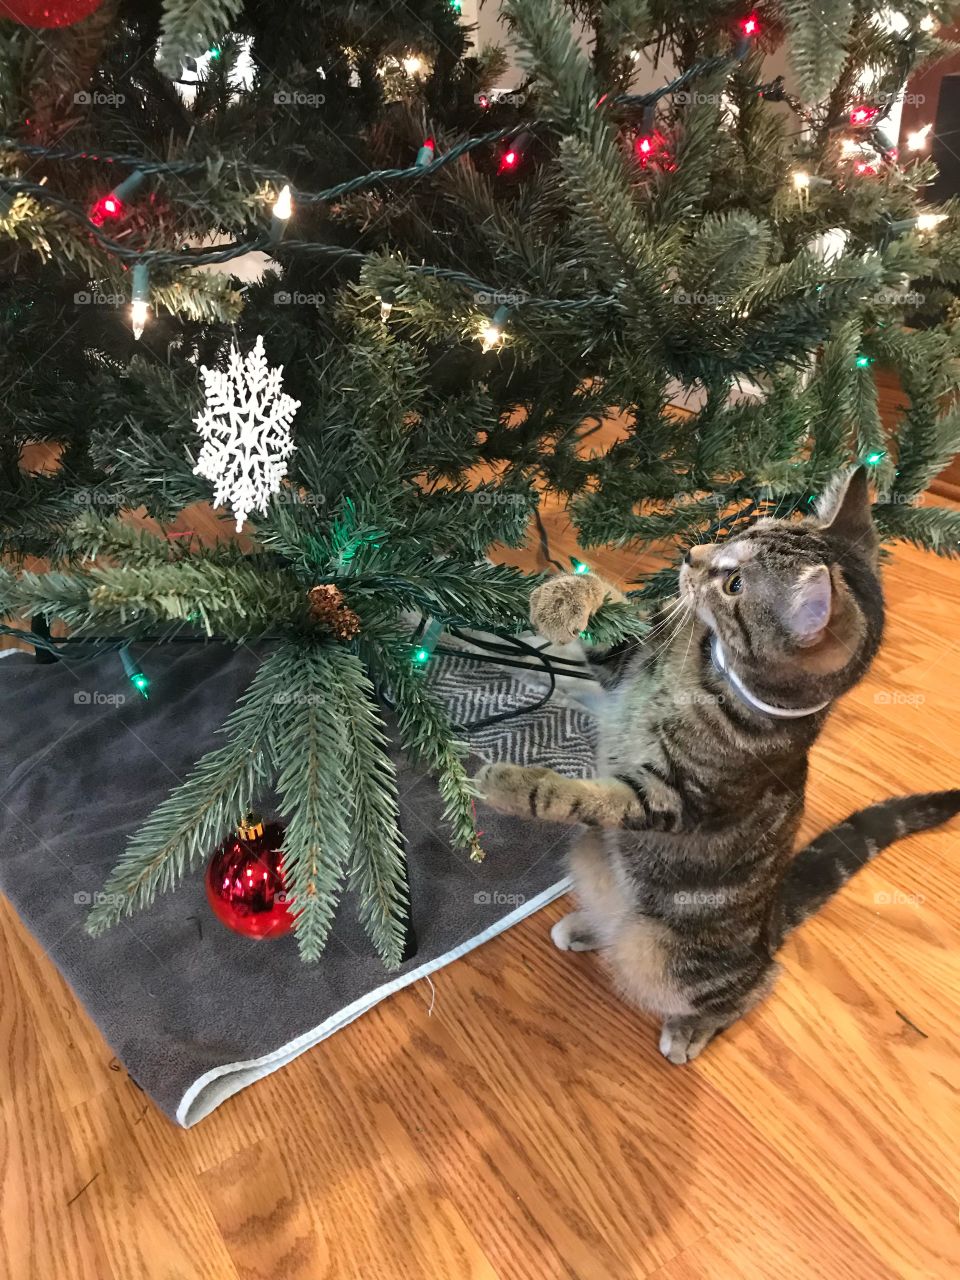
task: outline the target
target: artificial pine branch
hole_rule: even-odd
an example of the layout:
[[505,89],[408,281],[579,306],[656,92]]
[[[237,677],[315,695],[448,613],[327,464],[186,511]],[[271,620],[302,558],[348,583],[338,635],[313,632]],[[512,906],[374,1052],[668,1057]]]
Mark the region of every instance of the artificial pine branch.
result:
[[634,542],[642,546],[651,542],[682,538],[686,542],[696,541],[699,530],[717,517],[718,505],[715,499],[693,501],[659,512],[636,513],[631,510],[611,510],[607,504],[592,495],[575,503],[573,514],[579,538],[585,547],[607,544],[622,545]]
[[693,225],[701,213],[710,190],[714,167],[714,155],[720,120],[719,101],[726,77],[718,74],[697,84],[698,95],[687,109],[676,131],[675,162],[662,171],[656,169],[650,195],[650,214],[662,228],[686,224]]
[[357,656],[340,647],[329,651],[330,668],[336,683],[343,718],[344,769],[352,846],[348,865],[349,883],[357,896],[360,918],[367,933],[388,968],[395,968],[400,964],[405,938],[403,916],[408,907],[405,847],[400,829],[395,766],[387,750],[387,733],[376,702],[373,684]]
[[435,775],[454,843],[469,850],[471,858],[480,861],[483,855],[476,829],[475,812],[476,789],[466,772],[464,761],[467,750],[456,738],[446,711],[426,687],[426,673],[421,669],[414,669],[410,647],[401,643],[361,647],[369,654],[369,664],[384,680],[395,708],[398,728],[405,749],[418,759]]
[[874,518],[882,537],[908,541],[920,548],[948,558],[960,558],[960,512],[944,508],[911,506],[900,503],[887,505],[880,503],[873,507]]
[[848,456],[852,429],[858,372],[856,361],[861,345],[861,325],[859,317],[853,317],[838,326],[828,342],[824,344],[820,359],[819,376],[815,383],[818,401],[816,422],[807,472],[815,479],[817,487],[823,485],[834,471],[840,469]]
[[178,77],[186,59],[211,46],[229,29],[242,9],[242,0],[164,0],[163,13],[161,21],[161,67],[169,75]]
[[544,111],[556,114],[561,120],[575,122],[588,129],[594,127],[594,108],[599,93],[587,58],[576,40],[572,20],[556,0],[504,0],[502,12],[514,27],[519,39],[518,59],[528,74],[536,77],[538,92]]
[[172,313],[180,314],[192,320],[227,324],[235,322],[242,312],[243,298],[229,277],[215,274],[198,271],[184,272],[171,282],[154,284],[151,288],[151,304]]
[[567,137],[562,143],[560,153],[565,188],[574,211],[574,221],[585,257],[594,265],[600,279],[609,284],[625,277],[646,310],[633,318],[653,334],[666,321],[663,312],[664,276],[677,250],[679,238],[675,229],[661,229],[658,236],[645,226],[635,207],[620,157],[612,146],[605,147],[601,154],[588,142],[578,137]]
[[648,614],[630,599],[625,601],[607,600],[591,615],[583,638],[589,643],[602,647],[613,646],[623,640],[643,635],[648,629]]
[[127,631],[141,630],[145,622],[190,622],[208,634],[245,640],[270,631],[277,623],[302,613],[302,592],[288,573],[237,564],[218,564],[211,560],[198,559],[143,567],[98,566],[76,573],[25,574],[4,593],[0,587],[0,609],[10,613],[56,615],[79,633],[93,633],[99,625]]
[[773,242],[773,229],[769,222],[743,210],[728,210],[721,213],[707,215],[700,219],[688,243],[684,248],[678,271],[678,282],[675,295],[706,293],[720,299],[740,291],[744,280],[752,280],[767,266]]
[[919,411],[910,413],[911,431],[906,436],[897,462],[895,488],[901,498],[920,495],[935,478],[945,469],[960,450],[960,408],[955,407],[940,416],[923,414]]
[[126,915],[151,905],[157,893],[173,890],[186,873],[199,865],[253,805],[269,779],[272,762],[271,741],[279,703],[291,690],[294,671],[289,651],[280,650],[266,658],[221,730],[228,742],[204,755],[187,778],[159,805],[129,841],[126,850],[105,884],[102,898],[88,915],[87,930],[96,936]]
[[874,370],[870,364],[855,369],[853,388],[853,417],[856,424],[856,444],[858,458],[873,460],[875,481],[883,489],[892,475],[892,469],[886,458],[887,440],[880,414],[877,382]]
[[791,59],[796,78],[796,92],[807,101],[818,101],[832,89],[845,61],[848,37],[854,12],[853,0],[780,0],[789,31]]
[[946,333],[932,332],[893,338],[885,334],[878,339],[878,350],[897,359],[896,367],[909,402],[898,430],[896,472],[893,486],[901,500],[918,495],[947,464],[960,445],[958,441],[958,415],[954,409],[940,415],[938,398],[954,388],[956,357],[955,339]]
[[286,822],[284,841],[284,874],[288,892],[292,896],[296,936],[302,960],[313,963],[320,958],[331,928],[351,852],[350,803],[344,759],[349,746],[345,725],[346,704],[337,686],[333,645],[285,646],[278,655],[286,670],[289,682],[285,691],[277,696],[270,737],[271,751],[277,773],[276,784]]

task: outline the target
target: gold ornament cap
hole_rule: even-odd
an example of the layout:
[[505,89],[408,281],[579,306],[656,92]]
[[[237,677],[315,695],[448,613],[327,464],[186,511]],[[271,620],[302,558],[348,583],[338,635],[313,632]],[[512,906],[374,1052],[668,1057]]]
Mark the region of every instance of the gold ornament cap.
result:
[[263,835],[264,831],[263,819],[256,813],[251,811],[244,815],[237,828],[237,834],[241,840],[251,841]]

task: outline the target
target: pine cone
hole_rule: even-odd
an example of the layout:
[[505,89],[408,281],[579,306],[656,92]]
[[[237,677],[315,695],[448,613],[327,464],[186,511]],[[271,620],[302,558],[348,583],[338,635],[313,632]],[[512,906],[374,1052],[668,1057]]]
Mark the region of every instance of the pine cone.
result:
[[360,618],[346,603],[342,593],[335,584],[320,584],[311,588],[308,595],[310,617],[315,621],[325,626],[340,640],[348,640],[357,635],[360,629]]

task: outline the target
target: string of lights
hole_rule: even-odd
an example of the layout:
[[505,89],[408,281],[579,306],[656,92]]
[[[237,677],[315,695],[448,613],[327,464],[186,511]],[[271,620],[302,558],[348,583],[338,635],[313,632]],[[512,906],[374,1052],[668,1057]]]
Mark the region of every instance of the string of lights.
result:
[[[544,119],[527,121],[465,138],[438,155],[433,138],[426,139],[413,166],[373,170],[316,193],[291,188],[291,197],[300,205],[331,203],[365,188],[423,178],[438,172],[476,149],[493,145],[539,129],[556,127],[556,121]],[[0,136],[0,151],[16,152],[33,158],[69,162],[86,161],[128,167],[141,176],[179,176],[208,169],[209,160],[152,161],[127,153],[83,150],[29,143],[9,136]],[[607,101],[614,105],[637,107],[652,106],[663,97],[680,91],[693,80],[741,61],[746,51],[746,41],[741,41],[733,53],[702,60],[668,83],[643,95],[620,94],[608,99],[604,96],[597,105]],[[254,178],[279,183],[286,181],[278,170],[243,164],[244,172]],[[227,159],[226,164],[239,166],[239,162]]]
[[[0,136],[0,150],[51,161],[104,163],[132,169],[130,175],[97,201],[91,210],[83,210],[45,185],[0,175],[0,192],[8,201],[19,194],[53,207],[84,223],[100,248],[133,267],[132,327],[135,337],[141,337],[149,315],[149,273],[151,268],[196,268],[227,263],[256,251],[272,252],[282,240],[284,251],[334,256],[344,261],[364,261],[366,254],[348,247],[284,238],[294,205],[329,203],[363,189],[426,178],[477,149],[511,141],[500,160],[500,173],[516,167],[534,131],[557,126],[552,120],[527,121],[463,139],[439,155],[433,137],[425,140],[412,167],[373,170],[318,192],[299,191],[284,182],[272,205],[270,232],[216,246],[185,247],[177,250],[138,248],[114,239],[103,228],[105,222],[124,218],[129,200],[150,176],[180,176],[208,168],[208,160],[151,161],[126,153],[49,147]],[[729,68],[742,60],[760,27],[752,14],[740,24],[740,37],[731,53],[701,60],[661,87],[642,95],[619,94],[608,100],[612,105],[650,109],[665,96],[679,92],[696,78]],[[567,300],[519,294],[510,308],[501,305],[481,331],[484,352],[500,344],[508,314],[519,307],[548,309],[560,312],[621,306],[613,295],[594,295]],[[407,269],[417,275],[448,281],[474,293],[496,295],[498,290],[458,269],[409,263]],[[251,177],[278,185],[283,177],[265,167],[247,166],[244,171]],[[387,319],[397,295],[387,290],[381,300],[381,317]]]
[[[545,120],[521,122],[510,126],[465,138],[427,163],[419,163],[409,167],[372,170],[318,192],[291,190],[298,204],[330,203],[364,188],[424,177],[440,170],[477,148],[494,145],[527,130],[549,126],[552,122]],[[34,158],[68,162],[87,161],[127,167],[146,176],[178,176],[206,170],[210,160],[151,161],[126,153],[78,150],[27,143],[8,136],[0,136],[0,151],[17,152]],[[254,178],[281,184],[286,181],[280,171],[261,166],[251,166],[243,163],[243,171]],[[227,166],[241,167],[239,160],[226,159]],[[431,139],[424,143],[427,150],[435,150]]]
[[[439,155],[432,139],[426,139],[415,164],[409,167],[373,170],[318,192],[293,190],[292,195],[298,204],[329,203],[367,187],[422,178],[439,171],[477,148],[495,145],[527,131],[556,126],[556,122],[544,119],[522,122],[461,140]],[[69,162],[86,161],[127,167],[145,176],[178,176],[207,169],[209,159],[169,161],[150,160],[128,153],[49,146],[23,141],[10,136],[0,136],[0,152],[9,151],[40,159]],[[598,106],[606,100],[612,104],[642,108],[654,105],[664,97],[681,91],[694,80],[722,69],[728,69],[743,59],[749,47],[749,37],[758,33],[759,27],[753,16],[743,21],[741,38],[731,53],[701,60],[672,80],[654,90],[641,95],[621,94],[601,99]],[[244,172],[255,178],[284,182],[278,170],[243,163]],[[423,151],[435,153],[428,158],[423,157]],[[227,166],[240,163],[227,159]]]
[[653,106],[663,98],[681,92],[694,80],[722,71],[729,70],[743,60],[750,48],[751,39],[760,35],[760,25],[756,16],[752,14],[739,22],[739,36],[731,53],[714,56],[692,66],[668,84],[642,95],[622,94],[615,96],[612,101],[617,105],[646,108]]
[[[271,252],[277,249],[277,236],[269,234],[213,247],[172,251],[134,248],[108,236],[95,224],[91,224],[90,232],[100,245],[119,259],[132,262],[137,267],[189,266],[194,267],[225,263],[256,251]],[[571,311],[600,307],[618,307],[622,305],[613,295],[589,295],[581,298],[561,299],[518,294],[512,308],[527,307]],[[417,275],[445,280],[472,292],[494,294],[494,287],[462,271],[433,265],[407,263],[405,269]],[[75,205],[38,184],[0,179],[0,190],[44,199],[81,220],[88,221],[87,215]],[[362,251],[339,245],[307,241],[283,240],[284,250],[311,254],[336,256],[344,260],[362,262],[369,256]]]
[[[247,175],[281,184],[291,200],[300,205],[330,203],[368,187],[424,178],[443,169],[477,148],[490,146],[538,129],[556,127],[555,120],[532,120],[462,139],[438,155],[433,138],[426,139],[412,167],[373,170],[318,192],[301,191],[288,186],[278,171],[260,166],[243,165]],[[152,161],[127,153],[73,149],[25,142],[9,136],[0,136],[0,151],[9,151],[40,159],[69,162],[84,161],[112,164],[133,169],[133,174],[94,206],[93,219],[121,215],[126,196],[131,195],[147,176],[176,176],[206,170],[210,160]],[[728,69],[742,60],[749,48],[749,38],[760,30],[753,15],[741,23],[741,36],[732,52],[702,60],[665,84],[643,95],[620,94],[608,99],[605,95],[597,102],[645,108],[655,105],[662,97],[682,91],[689,82],[720,69]],[[44,184],[17,184],[0,174],[0,183],[14,194],[20,191],[64,208],[88,221],[92,218],[50,191]],[[119,256],[148,258],[155,262],[194,261],[190,251],[161,255],[161,251],[136,251],[122,245],[123,253],[107,237],[98,237],[101,245]],[[229,256],[197,260],[201,263],[229,261]],[[239,162],[226,160],[227,167]]]
[[[67,162],[94,162],[132,169],[131,173],[86,211],[45,184],[0,175],[0,206],[7,210],[18,194],[60,210],[81,223],[101,249],[132,268],[132,326],[136,338],[142,334],[149,316],[150,269],[198,268],[224,264],[255,252],[276,253],[282,241],[282,253],[303,253],[362,263],[369,255],[345,246],[285,237],[295,207],[330,203],[363,189],[429,177],[478,148],[509,144],[501,156],[498,173],[517,168],[535,131],[557,127],[557,121],[538,119],[464,138],[439,155],[433,137],[425,139],[412,166],[369,171],[318,192],[295,190],[275,170],[243,164],[244,175],[277,188],[270,210],[270,228],[247,238],[209,246],[185,246],[175,249],[135,247],[108,234],[103,225],[125,219],[132,198],[149,177],[179,176],[208,169],[210,159],[158,161],[119,152],[81,150],[26,142],[0,135],[0,150],[36,158]],[[703,59],[656,89],[643,94],[602,95],[597,104],[643,110],[643,127],[633,147],[641,167],[672,167],[666,140],[653,126],[655,105],[666,97],[680,93],[694,80],[733,68],[744,59],[761,28],[755,13],[740,20],[731,51]],[[517,290],[510,306],[499,305],[480,333],[484,352],[500,345],[510,314],[520,308],[567,312],[623,306],[615,295],[596,295],[567,299],[527,295]],[[870,140],[887,162],[891,153],[876,136],[896,97],[896,93],[881,105],[861,104],[852,108],[850,125],[861,138]],[[407,263],[404,269],[415,275],[443,280],[476,294],[497,296],[499,290],[456,268]],[[774,82],[750,86],[766,99],[786,102],[812,126],[812,118],[785,89],[780,76]],[[830,180],[800,169],[791,176],[802,205],[809,202],[810,187],[830,184]],[[387,320],[397,299],[396,290],[384,289],[380,299],[382,320]],[[927,231],[941,220],[939,215],[920,215],[908,224]],[[907,146],[916,151],[924,149],[930,128],[912,134]],[[862,177],[877,172],[868,162],[859,159],[854,168]],[[885,236],[908,228],[906,222],[885,227]],[[912,43],[904,41],[904,68],[909,68]],[[843,155],[856,151],[859,144],[847,138]],[[219,164],[240,169],[240,162],[220,157]]]

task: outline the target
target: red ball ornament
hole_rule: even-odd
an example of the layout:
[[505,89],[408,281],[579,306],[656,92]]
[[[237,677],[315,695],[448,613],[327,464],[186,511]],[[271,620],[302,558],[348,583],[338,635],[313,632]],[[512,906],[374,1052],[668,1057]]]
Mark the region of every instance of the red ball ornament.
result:
[[275,822],[265,823],[253,813],[243,819],[236,833],[232,833],[215,851],[208,865],[205,878],[207,896],[214,913],[222,923],[236,932],[257,939],[280,937],[290,932],[295,924],[290,908],[292,903],[286,892],[282,861],[283,826]]
[[13,21],[27,27],[44,29],[71,26],[86,18],[100,7],[102,0],[0,0],[0,19]]

